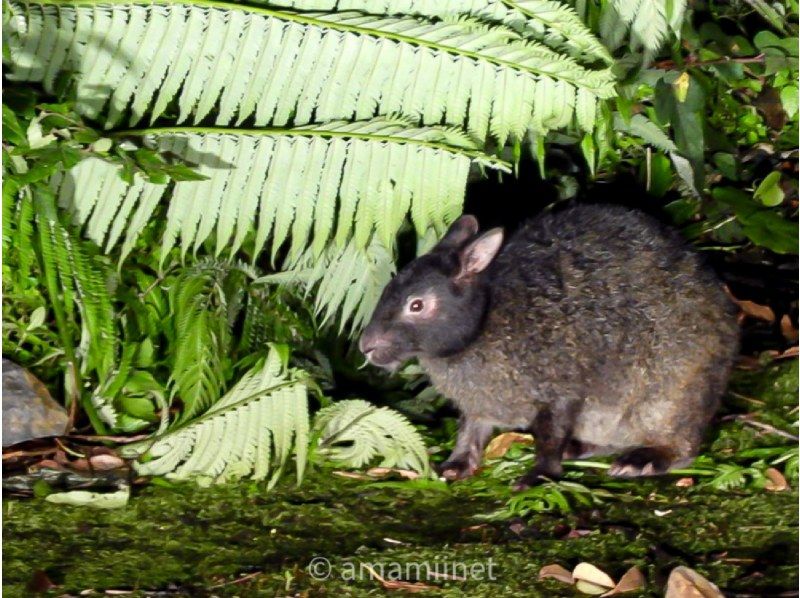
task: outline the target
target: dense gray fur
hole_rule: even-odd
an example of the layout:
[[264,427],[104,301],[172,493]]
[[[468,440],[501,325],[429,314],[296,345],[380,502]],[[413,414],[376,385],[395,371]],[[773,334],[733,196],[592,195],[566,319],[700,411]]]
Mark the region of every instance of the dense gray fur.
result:
[[517,483],[521,488],[561,473],[561,457],[621,453],[609,473],[622,476],[657,474],[690,461],[695,456],[705,428],[717,408],[738,349],[738,330],[731,303],[714,275],[676,233],[642,213],[611,205],[581,205],[542,215],[524,225],[493,257],[502,233],[499,229],[477,236],[477,222],[470,216],[459,218],[439,245],[407,266],[387,286],[360,345],[374,364],[389,367],[416,356],[439,392],[450,398],[462,413],[457,446],[441,471],[449,480],[468,476],[478,467],[484,447],[494,430],[521,429],[533,432],[537,450],[536,466]]

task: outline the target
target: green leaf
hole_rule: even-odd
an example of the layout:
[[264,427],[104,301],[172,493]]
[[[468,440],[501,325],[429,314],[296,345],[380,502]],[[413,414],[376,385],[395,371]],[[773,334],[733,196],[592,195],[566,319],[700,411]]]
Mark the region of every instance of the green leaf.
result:
[[3,112],[3,140],[15,145],[27,145],[27,135],[24,128],[11,108],[3,104],[2,108]]
[[770,207],[774,207],[780,205],[783,201],[784,197],[784,193],[780,185],[781,173],[776,170],[765,177],[756,189],[753,197],[764,205]]
[[744,234],[755,244],[782,254],[798,254],[798,224],[796,220],[787,220],[774,210],[762,207],[745,193],[735,188],[723,187],[718,187],[713,190],[712,194],[715,199],[728,205],[732,208]]
[[799,94],[798,86],[794,85],[789,85],[782,88],[780,94],[782,106],[788,117],[790,119],[794,118],[798,112],[798,92]]

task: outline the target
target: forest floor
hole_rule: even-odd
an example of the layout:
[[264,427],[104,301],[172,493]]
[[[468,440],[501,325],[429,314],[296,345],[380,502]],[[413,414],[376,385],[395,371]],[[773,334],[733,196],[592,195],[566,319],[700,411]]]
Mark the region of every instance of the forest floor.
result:
[[[739,372],[703,455],[711,462],[737,464],[726,476],[675,475],[656,480],[613,482],[596,470],[571,466],[567,478],[591,489],[586,505],[568,494],[569,512],[525,512],[537,499],[512,501],[508,483],[529,464],[530,449],[517,447],[470,480],[449,485],[436,481],[371,480],[343,477],[325,469],[314,469],[299,489],[286,481],[269,494],[256,483],[203,488],[192,485],[150,484],[136,488],[126,508],[106,510],[59,506],[35,499],[3,501],[3,591],[6,596],[54,595],[101,595],[108,590],[129,590],[128,595],[189,596],[379,596],[393,588],[433,596],[580,596],[574,587],[553,579],[539,580],[539,571],[544,565],[559,564],[570,570],[579,562],[592,563],[616,579],[634,565],[645,575],[646,588],[627,596],[661,596],[668,573],[678,565],[690,566],[732,596],[796,596],[798,584],[798,501],[796,474],[784,471],[793,488],[771,492],[758,482],[722,489],[748,479],[753,455],[778,455],[797,446],[773,430],[797,432],[797,360],[786,360],[757,372]],[[416,566],[446,574],[426,577],[417,585]]]

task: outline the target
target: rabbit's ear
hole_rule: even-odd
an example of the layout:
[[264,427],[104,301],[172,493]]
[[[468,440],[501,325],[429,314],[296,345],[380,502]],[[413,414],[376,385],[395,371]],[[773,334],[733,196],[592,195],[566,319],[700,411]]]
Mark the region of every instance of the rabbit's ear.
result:
[[481,236],[469,243],[460,251],[460,269],[456,276],[456,280],[460,280],[467,279],[485,270],[496,256],[502,244],[504,236],[504,232],[502,228],[494,228],[481,235]]
[[460,246],[469,239],[478,233],[479,227],[477,219],[471,215],[463,215],[452,224],[445,235],[436,247],[446,249],[454,249]]

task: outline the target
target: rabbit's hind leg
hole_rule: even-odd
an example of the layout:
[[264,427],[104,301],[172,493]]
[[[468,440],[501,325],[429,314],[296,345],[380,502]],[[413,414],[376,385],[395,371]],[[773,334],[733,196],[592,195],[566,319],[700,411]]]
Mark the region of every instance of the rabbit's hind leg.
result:
[[667,447],[639,447],[625,452],[614,461],[608,471],[609,475],[616,477],[632,477],[661,475],[667,472],[673,465],[676,459],[675,451]]

